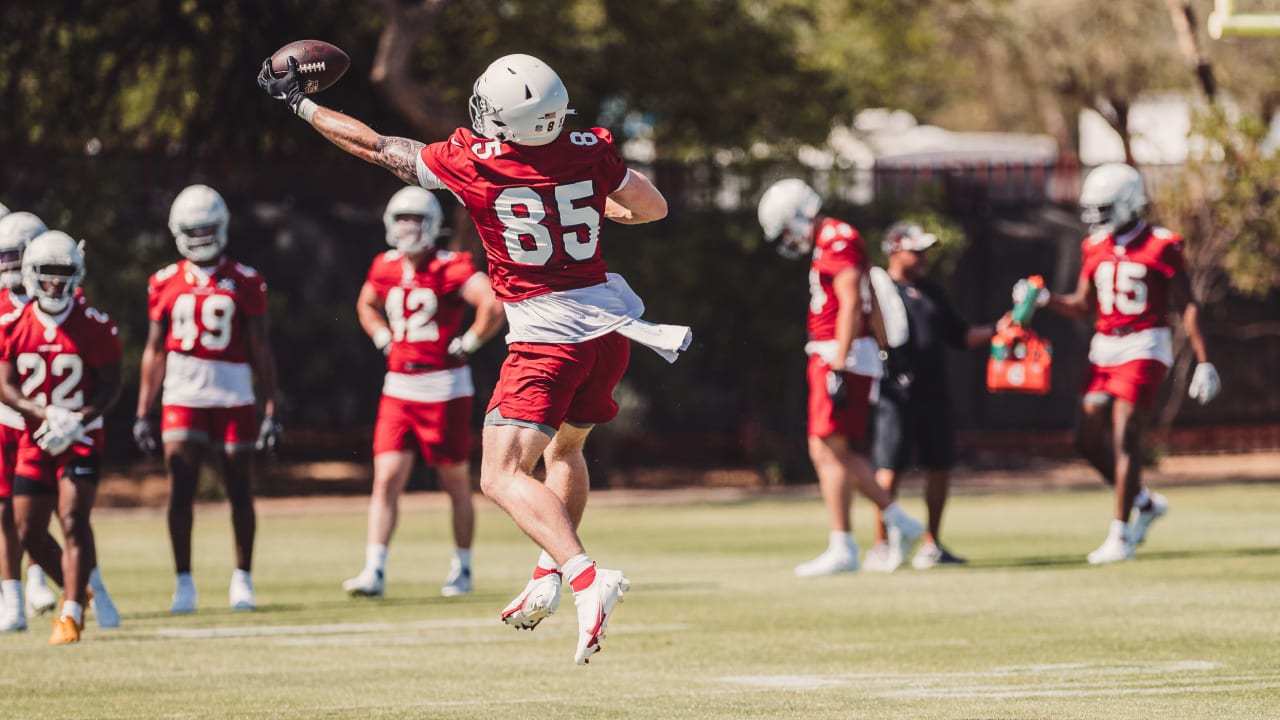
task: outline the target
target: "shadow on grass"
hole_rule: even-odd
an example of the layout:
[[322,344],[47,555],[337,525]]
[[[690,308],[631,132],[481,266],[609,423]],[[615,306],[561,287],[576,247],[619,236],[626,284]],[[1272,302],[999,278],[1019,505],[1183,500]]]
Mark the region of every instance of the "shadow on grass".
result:
[[[1217,548],[1198,550],[1184,550],[1139,552],[1138,559],[1144,561],[1175,560],[1250,557],[1269,557],[1280,556],[1280,546],[1274,547],[1233,548]],[[1083,553],[1076,555],[1060,555],[1013,558],[971,559],[965,567],[975,569],[1040,569],[1048,567],[1089,567]]]

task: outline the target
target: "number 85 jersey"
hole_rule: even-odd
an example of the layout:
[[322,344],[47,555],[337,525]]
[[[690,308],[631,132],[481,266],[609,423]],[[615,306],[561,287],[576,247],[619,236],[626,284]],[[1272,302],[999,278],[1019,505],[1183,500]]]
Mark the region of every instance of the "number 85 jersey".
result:
[[605,128],[562,132],[552,143],[536,146],[505,143],[475,135],[469,128],[458,128],[448,140],[423,147],[416,167],[420,184],[427,189],[446,187],[466,206],[484,245],[492,286],[499,301],[518,301],[552,292],[579,289],[604,283],[606,269],[598,245],[606,198],[625,184],[629,171]]
[[266,314],[266,282],[254,269],[224,258],[218,266],[207,271],[185,259],[156,272],[150,279],[148,289],[149,319],[168,326],[164,344],[167,352],[163,404],[193,407],[231,407],[254,403],[246,326],[248,319]]

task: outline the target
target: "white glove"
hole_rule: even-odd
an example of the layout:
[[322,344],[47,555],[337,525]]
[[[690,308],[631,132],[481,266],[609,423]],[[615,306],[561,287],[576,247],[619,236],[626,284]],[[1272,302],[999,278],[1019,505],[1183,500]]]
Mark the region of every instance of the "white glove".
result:
[[392,341],[392,333],[387,327],[379,327],[374,333],[371,339],[376,348],[385,355],[389,353],[389,347]]
[[1218,372],[1213,364],[1208,362],[1197,363],[1188,391],[1189,397],[1204,405],[1214,399],[1219,393],[1221,389],[1221,384]]
[[450,343],[447,349],[447,353],[451,356],[459,359],[466,360],[480,348],[483,343],[476,334],[469,330],[462,335],[455,337]]
[[77,442],[84,438],[85,432],[81,413],[56,406],[45,407],[45,420],[32,436],[37,445],[45,452],[52,456],[60,455]]
[[[1031,286],[1026,279],[1020,279],[1014,285],[1012,291],[1012,299],[1015,306],[1021,303],[1031,289]],[[1040,288],[1039,293],[1035,301],[1036,308],[1043,308],[1049,303],[1050,297],[1050,293],[1047,288]]]

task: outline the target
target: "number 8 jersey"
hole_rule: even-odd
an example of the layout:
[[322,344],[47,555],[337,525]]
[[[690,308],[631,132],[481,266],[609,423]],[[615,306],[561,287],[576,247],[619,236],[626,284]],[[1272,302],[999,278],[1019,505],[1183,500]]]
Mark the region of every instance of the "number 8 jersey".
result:
[[168,327],[164,345],[167,352],[163,396],[164,404],[191,407],[230,407],[253,404],[254,398],[245,325],[247,318],[266,315],[266,282],[254,269],[224,258],[218,266],[206,271],[187,259],[164,268],[150,278],[148,290],[149,318]]

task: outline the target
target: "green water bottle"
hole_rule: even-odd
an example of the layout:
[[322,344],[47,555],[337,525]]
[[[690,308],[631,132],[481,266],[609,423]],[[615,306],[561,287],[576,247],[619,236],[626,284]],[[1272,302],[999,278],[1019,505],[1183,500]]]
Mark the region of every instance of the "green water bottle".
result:
[[1029,324],[1037,308],[1036,302],[1040,293],[1045,288],[1043,277],[1039,275],[1034,275],[1027,278],[1028,290],[1022,301],[1015,305],[1012,311],[1012,319],[1014,323],[1024,327]]

